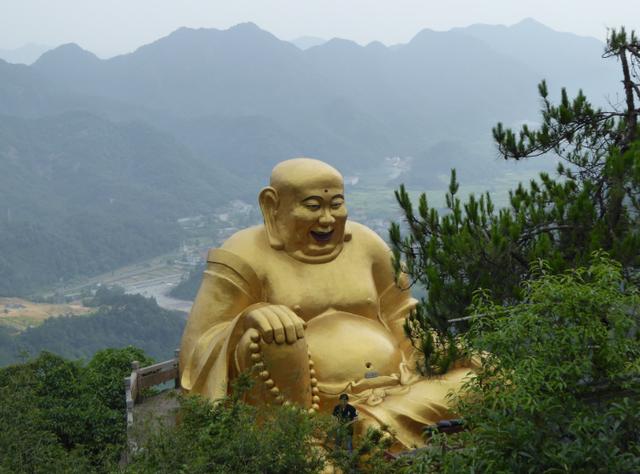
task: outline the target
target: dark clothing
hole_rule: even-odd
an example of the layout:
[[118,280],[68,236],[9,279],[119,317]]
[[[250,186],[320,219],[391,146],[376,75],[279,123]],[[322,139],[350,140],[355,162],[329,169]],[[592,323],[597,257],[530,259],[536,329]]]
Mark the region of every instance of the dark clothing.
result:
[[[333,416],[339,420],[341,424],[346,424],[356,419],[358,415],[357,410],[351,404],[346,404],[343,408],[340,404],[335,406],[333,412]],[[353,434],[353,424],[349,424],[347,427],[349,434]]]
[[344,407],[339,404],[333,408],[333,416],[339,420],[341,426],[337,431],[335,435],[336,446],[349,451],[352,452],[353,447],[352,443],[353,429],[353,422],[358,416],[357,410],[351,404],[346,404]]

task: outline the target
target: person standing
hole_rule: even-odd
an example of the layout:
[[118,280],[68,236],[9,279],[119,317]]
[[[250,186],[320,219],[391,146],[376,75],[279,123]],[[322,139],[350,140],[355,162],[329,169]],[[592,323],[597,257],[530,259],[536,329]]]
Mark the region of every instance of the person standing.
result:
[[336,445],[351,452],[353,449],[352,438],[353,440],[353,424],[357,421],[358,413],[355,407],[348,403],[349,398],[347,394],[344,393],[339,396],[340,403],[333,408],[333,416],[339,421],[340,425],[336,437]]

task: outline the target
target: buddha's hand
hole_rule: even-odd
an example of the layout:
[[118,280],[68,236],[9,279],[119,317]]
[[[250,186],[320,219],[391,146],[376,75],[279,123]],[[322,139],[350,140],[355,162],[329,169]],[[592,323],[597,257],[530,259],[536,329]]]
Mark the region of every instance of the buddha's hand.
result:
[[270,343],[274,341],[278,344],[288,343],[291,344],[304,337],[304,330],[307,324],[289,308],[283,305],[267,305],[250,310],[244,317],[244,324],[245,330],[252,328],[257,329],[265,342]]

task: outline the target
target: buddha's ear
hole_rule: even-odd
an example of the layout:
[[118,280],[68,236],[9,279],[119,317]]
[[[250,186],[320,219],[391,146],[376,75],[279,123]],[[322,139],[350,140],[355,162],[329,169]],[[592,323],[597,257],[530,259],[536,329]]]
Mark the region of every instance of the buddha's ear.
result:
[[259,195],[259,203],[263,216],[266,231],[270,246],[274,249],[281,250],[284,248],[284,243],[279,234],[276,224],[276,215],[279,202],[279,198],[277,190],[269,186],[262,189]]

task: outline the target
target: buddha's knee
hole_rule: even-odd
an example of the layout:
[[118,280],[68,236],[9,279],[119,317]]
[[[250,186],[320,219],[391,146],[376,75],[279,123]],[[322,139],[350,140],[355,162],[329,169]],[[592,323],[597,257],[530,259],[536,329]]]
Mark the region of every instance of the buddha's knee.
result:
[[235,354],[236,368],[241,373],[248,373],[254,383],[245,395],[246,401],[253,404],[268,403],[282,404],[287,403],[294,403],[308,409],[318,409],[319,399],[313,363],[310,359],[306,340],[302,338],[292,343],[279,344],[275,342],[266,343],[255,329],[247,329],[236,346]]

